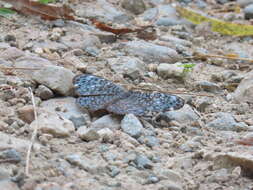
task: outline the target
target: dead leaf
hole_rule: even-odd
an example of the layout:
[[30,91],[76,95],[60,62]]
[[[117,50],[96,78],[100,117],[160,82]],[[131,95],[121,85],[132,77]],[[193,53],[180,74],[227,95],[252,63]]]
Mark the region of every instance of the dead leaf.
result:
[[44,4],[37,2],[29,0],[2,0],[4,1],[11,4],[13,6],[12,9],[16,10],[16,11],[26,15],[34,15],[39,16],[43,19],[48,20],[64,19],[71,20],[75,20],[75,19],[73,15],[74,11],[72,9],[65,5],[61,6],[51,5]]
[[92,24],[93,24],[99,29],[103,31],[111,32],[112,33],[116,35],[120,35],[128,33],[136,32],[137,31],[127,28],[121,28],[117,29],[113,28],[108,25],[101,22],[95,19],[91,19]]

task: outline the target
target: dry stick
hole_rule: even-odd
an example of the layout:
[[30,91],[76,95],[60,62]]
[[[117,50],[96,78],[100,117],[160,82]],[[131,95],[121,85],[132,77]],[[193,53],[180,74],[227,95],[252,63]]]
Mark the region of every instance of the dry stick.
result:
[[212,57],[216,58],[229,59],[235,60],[248,61],[253,63],[253,59],[245,58],[234,57],[226,56],[219,55],[205,54],[201,54],[199,55],[190,57],[186,57],[186,59],[203,58],[201,57],[205,58]]
[[[214,95],[204,94],[198,94],[186,92],[178,91],[166,91],[156,90],[163,93],[176,94],[183,94],[188,95],[201,96],[214,97]],[[141,90],[148,91],[153,91],[155,90],[145,88],[137,87],[131,87],[131,89]]]
[[34,96],[31,88],[29,86],[29,89],[31,96],[34,112],[35,124],[35,128],[32,134],[31,141],[30,145],[27,152],[26,163],[25,172],[26,176],[29,176],[29,171],[30,157],[31,151],[35,141],[36,135],[37,137],[38,125],[37,112],[35,104]]
[[32,68],[18,67],[4,67],[0,66],[0,71],[1,69],[6,70],[12,70],[10,69],[17,70],[40,70],[40,68]]

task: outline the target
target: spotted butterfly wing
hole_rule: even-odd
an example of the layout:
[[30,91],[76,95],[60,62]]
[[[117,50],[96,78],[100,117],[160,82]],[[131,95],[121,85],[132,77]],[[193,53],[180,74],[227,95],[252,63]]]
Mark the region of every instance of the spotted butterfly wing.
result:
[[110,81],[100,77],[88,74],[77,75],[73,80],[73,82],[75,89],[75,91],[79,98],[77,98],[77,104],[82,107],[84,107],[92,111],[96,111],[102,109],[106,109],[107,105],[108,105],[118,99],[123,95],[126,93],[125,89],[115,84]]
[[138,116],[152,116],[157,113],[172,110],[180,109],[184,104],[184,100],[178,96],[157,92],[153,92],[151,93],[147,92],[131,91],[127,91],[123,88],[121,86],[117,85],[110,81],[93,75],[86,74],[80,75],[74,78],[73,82],[75,87],[76,93],[80,96],[77,100],[78,105],[86,108],[92,111],[96,111],[101,109],[105,109],[110,112],[117,114],[122,115],[130,113],[134,114]]
[[132,113],[138,116],[153,116],[161,112],[162,112],[179,109],[184,106],[184,100],[180,97],[168,94],[157,92],[151,92],[153,93],[145,92],[140,92],[130,91],[128,96],[125,98],[117,101],[112,104],[108,105],[107,110],[114,113],[122,115],[130,113]]

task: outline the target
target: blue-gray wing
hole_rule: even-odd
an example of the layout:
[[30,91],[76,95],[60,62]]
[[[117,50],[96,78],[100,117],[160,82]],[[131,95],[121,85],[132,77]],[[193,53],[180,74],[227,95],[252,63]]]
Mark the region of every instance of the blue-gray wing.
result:
[[153,93],[145,92],[132,91],[128,92],[129,95],[125,98],[120,99],[109,105],[108,105],[106,109],[110,112],[122,115],[130,113],[134,114],[138,116],[153,116],[157,114],[158,113],[167,111],[180,109],[184,104],[184,100],[181,98],[177,96],[164,93],[156,92],[151,92]]
[[121,97],[126,93],[125,89],[118,85],[117,85],[112,82],[108,80],[94,75],[88,74],[77,75],[73,80],[73,84],[75,89],[75,93],[79,96],[80,96],[77,100],[77,104],[82,107],[84,107],[90,110],[91,111],[96,111],[101,109],[105,109],[108,105],[119,99]]

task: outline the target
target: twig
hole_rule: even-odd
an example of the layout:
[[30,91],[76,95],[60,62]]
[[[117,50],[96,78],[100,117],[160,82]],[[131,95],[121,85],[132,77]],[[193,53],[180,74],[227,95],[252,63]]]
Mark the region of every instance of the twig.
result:
[[[203,94],[198,94],[186,92],[180,91],[164,91],[158,90],[158,92],[173,94],[183,94],[188,95],[201,96],[214,97],[214,95],[205,94],[201,93]],[[131,89],[136,90],[134,89],[138,90],[151,91],[156,91],[154,90],[145,88],[137,87],[131,87]]]
[[0,66],[0,69],[7,70],[12,70],[10,69],[17,70],[40,70],[40,68],[32,68],[18,67],[6,67]]
[[253,59],[245,58],[236,57],[226,56],[220,55],[204,54],[200,54],[195,56],[190,57],[186,57],[186,59],[190,59],[199,58],[199,59],[203,58],[207,58],[212,57],[217,58],[228,59],[235,60],[248,61],[252,63],[253,63]]
[[33,93],[31,88],[29,86],[29,89],[31,96],[34,112],[35,126],[35,128],[32,134],[31,141],[30,145],[29,145],[27,153],[26,162],[25,172],[26,176],[29,176],[29,171],[30,157],[31,151],[35,141],[36,135],[37,137],[38,125],[37,112],[35,102]]

